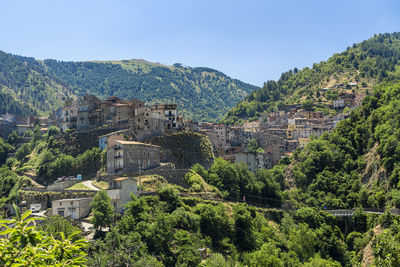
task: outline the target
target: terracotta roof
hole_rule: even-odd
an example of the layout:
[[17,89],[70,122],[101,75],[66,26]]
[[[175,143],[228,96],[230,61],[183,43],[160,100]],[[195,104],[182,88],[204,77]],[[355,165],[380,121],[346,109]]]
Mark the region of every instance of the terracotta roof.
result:
[[127,177],[118,177],[120,178],[115,178],[114,181],[121,181],[126,180],[129,178]]
[[118,143],[124,145],[139,145],[150,146],[160,148],[160,146],[149,144],[133,141],[117,140],[116,139],[116,143]]
[[103,135],[99,136],[98,138],[104,137],[106,136],[110,136],[124,133],[128,133],[128,129],[124,129],[126,130],[121,130],[113,132]]

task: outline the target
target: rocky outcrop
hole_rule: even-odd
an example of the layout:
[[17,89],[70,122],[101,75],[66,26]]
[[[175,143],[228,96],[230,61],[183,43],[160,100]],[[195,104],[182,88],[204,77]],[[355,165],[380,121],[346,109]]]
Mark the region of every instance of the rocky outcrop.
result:
[[151,138],[146,141],[150,143],[161,146],[161,162],[170,162],[175,164],[176,169],[187,169],[197,163],[202,165],[206,168],[209,168],[213,164],[214,157],[211,144],[207,136],[199,133],[187,132],[176,132],[178,133],[173,133],[162,136]]

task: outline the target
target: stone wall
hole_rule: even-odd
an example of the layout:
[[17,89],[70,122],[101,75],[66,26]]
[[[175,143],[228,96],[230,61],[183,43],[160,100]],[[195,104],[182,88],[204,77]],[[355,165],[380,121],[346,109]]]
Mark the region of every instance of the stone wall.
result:
[[121,130],[122,125],[117,127],[110,127],[91,129],[90,131],[82,132],[74,132],[66,133],[57,137],[57,142],[58,147],[62,153],[74,156],[84,153],[87,149],[91,149],[99,146],[99,141],[98,137],[115,131]]
[[55,182],[50,185],[49,185],[45,188],[48,190],[62,190],[70,187],[76,183],[81,182],[77,180],[75,180],[73,181]]
[[207,136],[199,133],[187,132],[178,132],[152,138],[146,142],[161,146],[161,162],[170,162],[175,164],[176,168],[183,169],[187,169],[198,163],[202,165],[206,168],[208,168],[213,164],[214,157],[211,144]]
[[97,191],[81,190],[64,190],[48,191],[44,189],[26,189],[20,191],[20,201],[26,201],[26,205],[34,203],[41,203],[43,209],[51,208],[51,202],[54,200],[65,199],[86,198],[90,198],[96,195]]

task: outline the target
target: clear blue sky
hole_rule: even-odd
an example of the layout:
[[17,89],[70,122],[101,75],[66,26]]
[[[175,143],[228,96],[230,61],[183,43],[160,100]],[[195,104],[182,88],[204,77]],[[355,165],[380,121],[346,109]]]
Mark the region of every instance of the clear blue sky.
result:
[[342,51],[354,43],[367,39],[377,33],[400,31],[400,1],[341,0],[319,1],[295,0],[291,1],[243,0],[150,0],[134,1],[46,0],[0,0],[0,50],[11,53],[43,59],[48,58],[71,61],[123,59],[141,58],[151,61],[165,64],[182,63],[193,67],[202,66],[214,68],[223,72],[232,77],[261,86],[264,81],[279,78],[280,73],[296,67],[301,68],[326,59],[334,53]]

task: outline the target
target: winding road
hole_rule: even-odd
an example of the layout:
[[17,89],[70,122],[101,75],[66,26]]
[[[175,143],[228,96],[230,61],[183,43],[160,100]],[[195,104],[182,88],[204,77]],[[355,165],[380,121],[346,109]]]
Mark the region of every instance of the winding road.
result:
[[96,187],[92,184],[92,180],[88,180],[86,181],[81,182],[84,184],[84,185],[92,190],[97,191],[100,189]]

